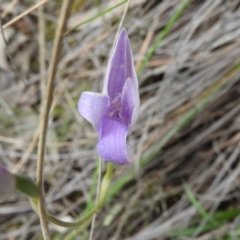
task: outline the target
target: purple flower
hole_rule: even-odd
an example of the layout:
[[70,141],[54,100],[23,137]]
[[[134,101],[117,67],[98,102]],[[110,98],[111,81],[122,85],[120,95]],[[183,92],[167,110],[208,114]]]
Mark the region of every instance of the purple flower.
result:
[[0,201],[8,197],[9,196],[14,192],[15,188],[15,183],[14,176],[5,168],[0,166]]
[[98,134],[98,141],[97,148],[100,155],[103,159],[107,161],[121,164],[131,162],[132,154],[131,148],[127,145],[126,140],[129,129],[136,121],[138,113],[139,102],[138,83],[133,61],[129,40],[125,29],[122,29],[118,37],[117,42],[109,63],[104,81],[103,89],[103,93],[83,92],[79,100],[78,107],[79,113],[88,121],[92,124]]

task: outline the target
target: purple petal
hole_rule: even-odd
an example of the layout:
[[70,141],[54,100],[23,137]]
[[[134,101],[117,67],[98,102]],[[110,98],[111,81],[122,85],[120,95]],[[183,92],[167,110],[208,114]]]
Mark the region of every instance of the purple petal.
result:
[[122,114],[121,118],[124,119],[124,123],[129,126],[134,124],[136,121],[138,114],[139,102],[139,98],[138,89],[133,80],[134,79],[128,78],[123,88],[122,97]]
[[126,66],[127,64],[126,73],[126,79],[129,78],[131,78],[136,89],[138,89],[138,81],[135,69],[132,53],[129,40],[127,36],[126,42],[127,40],[126,57]]
[[102,124],[102,135],[98,142],[97,147],[99,153],[102,158],[107,161],[120,164],[129,163],[131,159],[131,151],[129,147],[127,146],[126,141],[128,131],[128,127],[123,124],[112,119],[107,117],[103,117]]
[[109,103],[109,97],[99,93],[87,92],[83,92],[79,100],[78,105],[78,110],[81,115],[88,121],[92,124],[96,131],[100,134],[101,126],[101,121],[104,114]]
[[110,101],[113,101],[121,93],[126,80],[129,78],[133,79],[134,83],[134,84],[138,85],[138,83],[134,67],[131,49],[128,37],[125,29],[122,29],[120,33],[114,50],[108,65],[107,72],[105,77],[104,84],[103,93],[109,95],[110,99]]
[[13,175],[5,168],[4,167],[0,167],[0,201],[6,198],[12,194],[14,192],[15,188],[15,183]]

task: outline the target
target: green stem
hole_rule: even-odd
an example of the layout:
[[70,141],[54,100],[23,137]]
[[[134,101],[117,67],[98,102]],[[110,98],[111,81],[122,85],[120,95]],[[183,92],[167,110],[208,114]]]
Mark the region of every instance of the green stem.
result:
[[79,227],[83,224],[87,222],[102,206],[103,205],[106,198],[107,194],[110,184],[112,178],[113,166],[114,166],[113,163],[108,163],[107,166],[107,171],[102,181],[100,193],[98,202],[97,203],[86,215],[77,221],[73,222],[66,222],[58,219],[46,211],[46,214],[47,220],[59,226],[69,228],[74,228]]

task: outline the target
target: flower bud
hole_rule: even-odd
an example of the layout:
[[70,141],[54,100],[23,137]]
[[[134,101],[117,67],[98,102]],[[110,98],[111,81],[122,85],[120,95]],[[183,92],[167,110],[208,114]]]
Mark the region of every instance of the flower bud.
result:
[[14,174],[15,180],[15,186],[16,190],[30,198],[35,198],[37,199],[39,195],[38,193],[38,189],[34,181],[30,178],[26,176],[22,175],[20,175],[16,174],[15,176]]

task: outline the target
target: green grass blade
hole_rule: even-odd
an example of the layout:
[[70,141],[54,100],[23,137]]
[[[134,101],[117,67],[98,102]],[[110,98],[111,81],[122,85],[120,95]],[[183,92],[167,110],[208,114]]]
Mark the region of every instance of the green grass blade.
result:
[[[211,216],[215,219],[217,219],[217,225],[210,222],[209,222],[205,225],[200,233],[201,234],[206,233],[206,232],[220,227],[226,223],[227,222],[231,221],[235,218],[239,216],[240,212],[240,209],[230,209],[232,210],[218,211],[216,212]],[[195,232],[198,228],[201,221],[201,219],[197,219],[197,221],[193,220],[194,222],[195,223],[190,225],[193,225],[185,229],[180,229],[176,230],[172,233],[168,234],[169,237],[191,237]]]
[[196,199],[194,194],[186,184],[185,187],[185,192],[189,200],[194,207],[203,218],[209,221],[213,224],[215,225],[219,225],[218,222],[213,219],[211,215],[208,214],[197,199]]
[[92,181],[92,183],[89,194],[89,199],[88,199],[86,207],[83,213],[84,215],[87,212],[93,207],[94,203],[94,197],[97,187],[98,173],[99,165],[99,161],[96,161],[96,165],[94,171]]
[[161,32],[154,43],[153,44],[150,48],[141,65],[137,73],[138,75],[139,76],[142,72],[146,66],[152,56],[162,40],[163,40],[171,29],[173,25],[178,19],[181,15],[184,10],[188,5],[190,1],[191,0],[184,0],[180,7],[177,10],[169,21],[165,27]]

